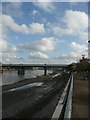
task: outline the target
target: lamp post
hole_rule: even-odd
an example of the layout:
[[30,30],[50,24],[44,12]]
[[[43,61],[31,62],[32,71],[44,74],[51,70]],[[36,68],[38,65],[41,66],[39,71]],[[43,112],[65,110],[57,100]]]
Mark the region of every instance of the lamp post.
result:
[[88,42],[88,58],[90,61],[90,39]]
[[82,54],[82,58],[84,61],[85,55],[85,54]]

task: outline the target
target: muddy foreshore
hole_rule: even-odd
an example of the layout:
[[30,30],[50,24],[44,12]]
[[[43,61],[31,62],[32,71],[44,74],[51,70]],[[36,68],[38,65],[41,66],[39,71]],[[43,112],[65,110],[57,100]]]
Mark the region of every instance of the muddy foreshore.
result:
[[[33,89],[31,88],[24,90],[19,91],[7,92],[2,94],[2,106],[3,118],[30,118],[41,109],[45,107],[48,102],[50,102],[51,98],[55,96],[55,95],[59,93],[61,94],[69,78],[69,74],[64,74],[66,73],[62,74],[58,76],[53,78],[50,76],[46,76],[38,77],[33,79],[29,78],[31,79],[26,79],[10,85],[7,85],[3,86],[3,91],[6,91],[10,89],[22,86],[35,82],[43,82],[44,84],[40,87],[34,87]],[[52,111],[55,109],[54,107]],[[49,110],[50,116],[51,114]]]
[[[51,78],[51,75],[46,75],[48,76],[38,76],[35,78],[30,78],[24,79],[20,81],[16,82],[12,84],[7,84],[2,86],[2,91],[4,91],[14,88],[23,86],[34,82],[42,82],[46,81],[51,80],[52,76]],[[1,87],[1,86],[0,85],[0,87]]]

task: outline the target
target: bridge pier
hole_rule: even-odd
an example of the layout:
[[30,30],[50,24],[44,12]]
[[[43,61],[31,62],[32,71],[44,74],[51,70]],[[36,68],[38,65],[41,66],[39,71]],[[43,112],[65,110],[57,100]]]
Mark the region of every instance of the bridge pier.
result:
[[1,71],[2,75],[3,73],[3,68]]
[[3,69],[4,68],[0,67],[0,73],[4,74],[3,73]]
[[22,67],[21,66],[18,70],[18,75],[24,75],[25,73],[25,69]]
[[46,77],[47,73],[47,67],[44,67],[44,74]]

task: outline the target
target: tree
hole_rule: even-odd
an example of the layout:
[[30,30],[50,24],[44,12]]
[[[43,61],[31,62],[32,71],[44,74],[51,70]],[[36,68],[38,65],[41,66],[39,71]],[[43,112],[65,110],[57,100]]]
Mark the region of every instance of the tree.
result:
[[68,65],[68,70],[72,72],[76,71],[77,65],[76,67],[76,63],[71,63],[73,64]]
[[88,71],[88,59],[82,59],[81,61],[80,59],[79,67],[80,71]]

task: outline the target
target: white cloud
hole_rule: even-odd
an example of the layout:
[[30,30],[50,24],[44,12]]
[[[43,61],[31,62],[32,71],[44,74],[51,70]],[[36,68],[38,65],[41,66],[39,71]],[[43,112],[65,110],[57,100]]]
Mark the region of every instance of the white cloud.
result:
[[34,34],[45,33],[44,24],[36,23],[32,23],[31,25],[30,23],[31,34]]
[[66,28],[62,28],[58,26],[51,26],[50,28],[54,33],[56,35],[60,37],[61,37],[65,35],[71,35],[75,34],[73,30],[71,29]]
[[76,59],[80,59],[83,53],[84,54],[85,54],[86,57],[88,57],[88,46],[84,44],[80,45],[82,44],[77,44],[76,42],[72,42],[70,45],[70,46],[73,50],[73,52],[71,52],[71,56],[72,55],[76,57]]
[[4,63],[10,63],[8,64],[13,63],[20,63],[20,61],[19,61],[17,56],[16,53],[3,53],[2,55],[2,59],[0,61],[2,61]]
[[7,39],[8,31],[7,27],[3,26],[5,25],[0,25],[0,35],[1,39],[4,38],[2,39]]
[[0,61],[6,63],[10,63],[19,62],[18,59],[18,57],[17,57],[20,52],[21,54],[21,51],[17,48],[15,48],[17,47],[11,44],[7,41],[3,39],[0,39]]
[[84,31],[80,32],[79,33],[80,40],[81,39],[88,41],[88,34],[90,33],[86,32],[82,32]]
[[59,63],[59,61],[62,63],[69,63],[67,64],[74,62],[79,62],[80,58],[81,60],[82,54],[85,54],[86,57],[88,57],[88,53],[87,50],[88,52],[88,47],[87,46],[83,44],[81,45],[82,44],[78,44],[75,42],[71,42],[71,44],[69,45],[72,49],[72,51],[70,53],[66,54],[60,54],[60,56],[57,56],[53,57],[54,60]]
[[88,15],[84,12],[79,11],[67,10],[65,13],[65,15],[62,20],[63,24],[61,26],[61,23],[51,25],[53,24],[51,24],[49,25],[51,32],[52,30],[54,34],[60,37],[65,36],[63,35],[75,36],[79,37],[79,38],[87,41],[88,39]]
[[79,30],[86,29],[88,26],[88,15],[84,12],[79,11],[67,10],[64,17],[64,22],[66,23],[67,27],[75,30]]
[[0,40],[0,52],[1,52],[7,49],[8,43],[7,45],[7,41],[3,40]]
[[7,53],[15,53],[20,51],[15,47],[17,46],[11,45],[8,41],[1,39],[0,40],[0,52],[2,52],[2,54]]
[[7,15],[3,15],[1,16],[0,17],[0,21],[2,18],[2,23],[5,27],[9,28],[14,31],[17,32],[19,32],[27,34],[38,34],[45,33],[45,31],[44,24],[37,23],[33,23],[29,25],[29,26],[28,28],[25,24],[19,25],[17,24],[11,16]]
[[77,56],[71,53],[69,54],[62,54],[59,56],[54,57],[53,59],[58,63],[69,64],[73,62],[77,62]]
[[35,53],[30,53],[30,56],[35,59],[39,59],[44,60],[48,59],[48,56],[40,52],[33,52]]
[[83,52],[86,52],[88,48],[86,45],[82,45],[75,43],[77,42],[72,42],[70,45],[73,50],[79,53],[83,54]]
[[64,17],[64,21],[66,24],[68,29],[72,30],[74,32],[71,34],[76,35],[81,39],[88,40],[88,16],[85,12],[77,11],[68,10],[67,12],[66,10],[66,13]]
[[43,10],[47,12],[53,12],[51,11],[55,10],[55,8],[54,4],[50,1],[46,1],[42,2],[38,0],[37,2],[33,2],[34,5]]
[[52,51],[56,48],[54,48],[55,44],[55,39],[52,37],[48,37],[50,38],[43,38],[40,40],[29,43],[21,44],[17,46],[18,48],[30,50],[35,51]]

